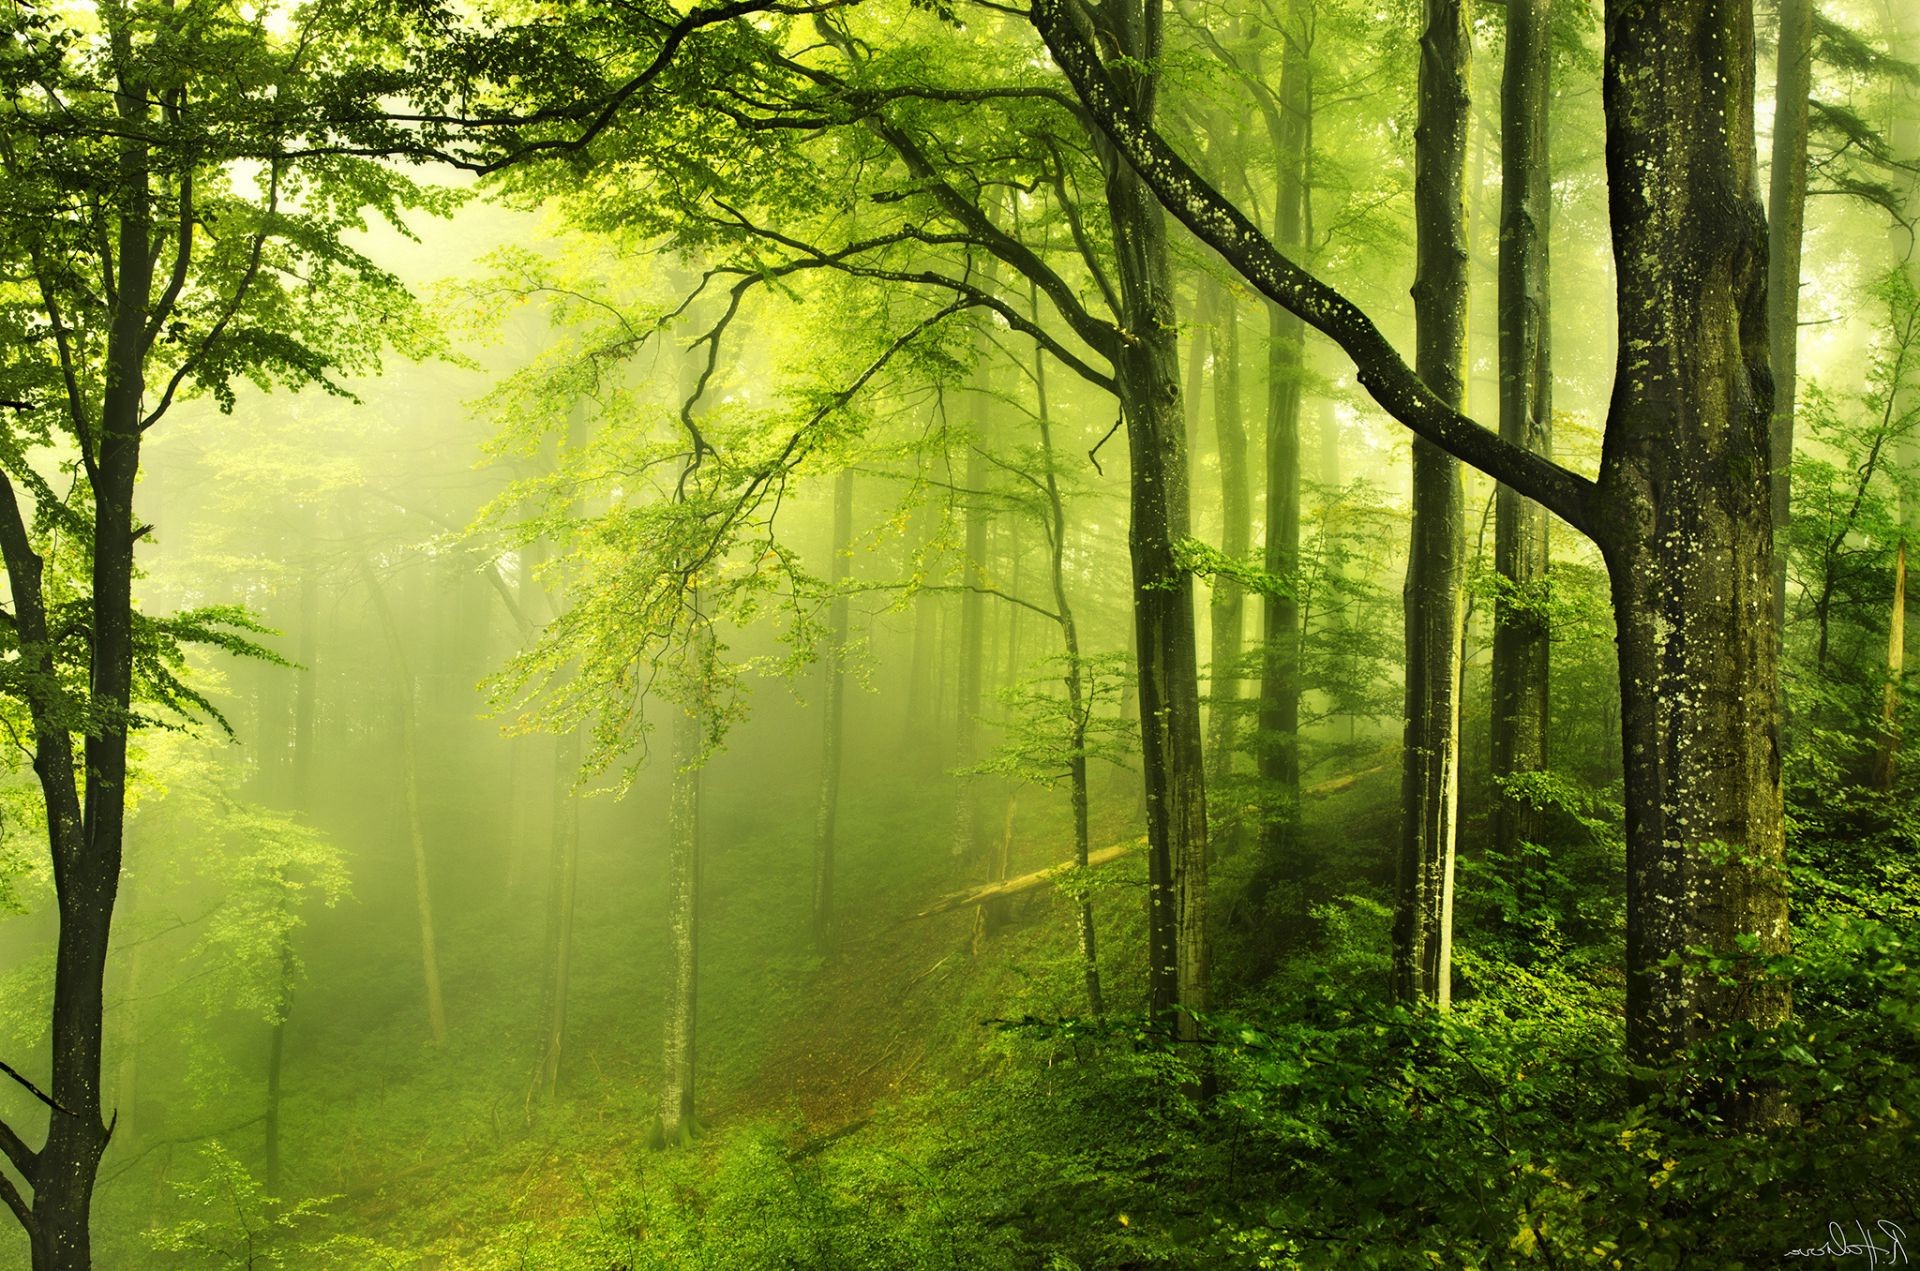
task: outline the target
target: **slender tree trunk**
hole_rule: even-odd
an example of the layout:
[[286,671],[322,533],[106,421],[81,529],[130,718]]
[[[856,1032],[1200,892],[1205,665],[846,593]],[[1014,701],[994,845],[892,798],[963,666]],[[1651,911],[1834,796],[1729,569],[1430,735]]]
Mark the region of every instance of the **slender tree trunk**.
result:
[[[1283,583],[1263,596],[1263,667],[1259,721],[1259,769],[1270,805],[1262,842],[1269,860],[1284,860],[1292,843],[1298,816],[1299,778],[1300,638],[1298,602],[1290,587],[1298,575],[1300,524],[1300,429],[1305,369],[1305,326],[1298,317],[1278,305],[1269,305],[1264,569]],[[1277,154],[1275,240],[1281,251],[1304,257],[1303,229],[1308,193],[1305,172],[1309,160],[1307,124],[1311,69],[1306,46],[1307,6],[1297,1],[1289,7],[1291,29],[1285,41],[1276,108],[1268,111],[1268,129]]]
[[[1034,381],[1036,389],[1036,420],[1040,433],[1047,504],[1046,524],[1049,549],[1049,576],[1065,657],[1064,685],[1070,721],[1069,789],[1074,827],[1075,863],[1085,870],[1090,852],[1090,798],[1086,749],[1091,705],[1086,688],[1076,619],[1066,585],[1065,564],[1066,517],[1058,480],[1047,385],[1047,355],[1037,345],[1034,351]],[[1105,1014],[1092,903],[1083,894],[1077,906],[1076,926],[1089,1011],[1096,1017]],[[1029,280],[1029,311],[1037,323],[1039,312],[1038,288]]]
[[[1403,768],[1403,823],[1394,920],[1393,991],[1397,1000],[1431,1003],[1444,1010],[1450,1003],[1451,930],[1459,773],[1459,697],[1463,633],[1464,493],[1459,461],[1422,438],[1413,444],[1412,542],[1406,584],[1406,720]],[[1466,343],[1467,253],[1464,237],[1464,181],[1470,44],[1463,0],[1426,0],[1427,27],[1421,42],[1416,158],[1417,275],[1413,291],[1418,329],[1416,371],[1435,394],[1454,410],[1463,404]]]
[[836,826],[842,774],[845,663],[849,623],[849,603],[845,588],[850,573],[853,514],[854,474],[851,469],[841,472],[835,481],[833,545],[830,578],[835,593],[829,607],[829,649],[823,664],[824,692],[822,766],[816,822],[813,888],[812,937],[815,950],[823,956],[831,953],[834,921],[834,873]]
[[[696,1018],[698,974],[698,925],[700,890],[699,819],[701,775],[706,744],[705,703],[680,704],[674,714],[673,752],[674,758],[669,826],[667,891],[670,960],[664,1038],[664,1069],[658,1116],[652,1137],[656,1146],[686,1145],[699,1130],[695,1109]],[[702,618],[698,618],[693,657],[703,668],[712,658],[711,634]]]
[[[1250,493],[1247,468],[1248,441],[1241,397],[1239,322],[1237,307],[1224,289],[1209,283],[1217,292],[1212,332],[1213,410],[1220,472],[1221,550],[1230,559],[1245,561],[1249,556],[1251,544]],[[1217,790],[1219,781],[1231,774],[1239,739],[1239,683],[1236,671],[1242,655],[1246,609],[1244,588],[1228,577],[1215,578],[1210,599],[1211,634],[1210,675],[1213,704],[1209,725],[1208,781]],[[1231,854],[1239,844],[1241,824],[1234,818],[1222,828],[1221,855]]]
[[[979,718],[983,704],[985,657],[985,596],[988,513],[984,500],[977,495],[987,484],[987,465],[983,453],[988,415],[987,399],[983,393],[975,393],[974,426],[969,435],[964,479],[968,493],[964,515],[965,541],[960,608],[958,693],[954,731],[954,768],[966,768],[978,762]],[[983,839],[977,777],[962,777],[957,790],[952,833],[952,854],[974,868],[980,862]]]
[[[311,562],[302,565],[299,587],[298,624],[291,747],[288,755],[284,804],[298,815],[306,815],[311,795],[312,749],[317,723],[317,671],[318,582]],[[289,921],[282,929],[277,951],[279,983],[276,1008],[271,1018],[266,1085],[266,1104],[263,1125],[266,1186],[270,1192],[278,1192],[282,1178],[281,1117],[286,1031],[292,1005],[297,967]],[[286,880],[282,876],[283,906],[291,903],[285,895]]]
[[[1772,517],[1776,541],[1784,542],[1791,515],[1791,460],[1793,452],[1797,390],[1798,317],[1807,180],[1809,105],[1812,83],[1813,0],[1780,0],[1769,208],[1767,282],[1770,353],[1774,390],[1770,428]],[[1777,635],[1785,630],[1786,552],[1776,552],[1773,564],[1774,622]]]
[[1887,681],[1884,691],[1880,728],[1882,740],[1876,756],[1873,785],[1884,792],[1892,789],[1897,769],[1899,746],[1897,711],[1905,661],[1905,611],[1907,600],[1907,546],[1904,538],[1897,547],[1891,604],[1887,661]]
[[426,836],[419,791],[416,699],[417,683],[384,587],[370,563],[363,558],[359,564],[376,616],[387,641],[396,672],[404,805],[414,870],[417,921],[421,947],[423,981],[431,1039],[436,1047],[446,1043],[446,1022],[439,970]]
[[[1150,1009],[1164,1020],[1183,1007],[1175,1023],[1182,1037],[1198,1036],[1192,1013],[1207,1010],[1210,963],[1207,935],[1207,833],[1192,580],[1176,559],[1176,545],[1188,535],[1188,486],[1173,293],[1162,209],[1134,171],[1101,139],[1121,296],[1121,326],[1134,337],[1123,344],[1115,367],[1129,443],[1131,520],[1129,538],[1133,577],[1138,696],[1149,846],[1149,907]],[[1150,67],[1160,55],[1160,0],[1129,0],[1106,15],[1122,53]],[[1153,75],[1128,69],[1126,91],[1143,118],[1153,117]]]
[[[1550,0],[1508,0],[1501,124],[1503,169],[1499,267],[1500,433],[1505,439],[1551,458],[1551,378],[1548,249],[1552,192],[1548,151],[1551,57]],[[1539,607],[1549,568],[1549,519],[1545,509],[1503,484],[1497,492],[1495,568],[1504,585],[1495,602],[1491,676],[1492,774],[1497,779],[1546,768],[1548,761],[1550,627]],[[1531,880],[1522,862],[1521,843],[1533,834],[1528,803],[1495,792],[1494,845],[1513,863],[1516,894],[1524,901],[1532,894]]]
[[578,731],[571,729],[552,737],[552,756],[546,937],[546,976],[542,1006],[542,1042],[532,1092],[537,1098],[549,1102],[556,1098],[565,1053],[577,893],[580,838],[579,807],[572,786],[581,761],[581,740]]
[[[35,768],[46,803],[58,917],[51,1030],[51,1099],[62,1111],[50,1114],[46,1139],[36,1154],[9,1140],[9,1153],[33,1191],[28,1232],[34,1271],[87,1271],[91,1266],[89,1217],[98,1164],[113,1131],[102,1115],[101,1070],[105,974],[124,843],[126,752],[133,667],[132,591],[135,530],[133,499],[139,466],[148,318],[154,283],[149,158],[143,137],[150,110],[145,85],[119,84],[116,107],[128,130],[119,147],[116,305],[110,324],[93,496],[90,698],[99,715],[84,739],[85,794],[76,794],[73,741],[54,701],[42,701],[35,710]],[[23,651],[48,640],[40,562],[9,488],[5,548],[18,641]],[[107,23],[116,62],[131,61],[131,36],[118,18]],[[49,657],[23,654],[26,664],[42,661],[49,686],[54,682]]]
[[1743,1021],[1765,1026],[1785,1016],[1791,997],[1783,984],[1694,974],[1668,963],[1698,946],[1731,952],[1741,937],[1757,937],[1762,955],[1784,951],[1788,939],[1773,597],[1765,219],[1755,197],[1752,9],[1720,0],[1687,0],[1652,11],[1625,0],[1609,0],[1605,88],[1609,115],[1608,170],[1618,289],[1619,357],[1599,485],[1597,534],[1608,564],[1619,631],[1628,859],[1627,1044],[1635,1062],[1657,1066],[1706,1033]]

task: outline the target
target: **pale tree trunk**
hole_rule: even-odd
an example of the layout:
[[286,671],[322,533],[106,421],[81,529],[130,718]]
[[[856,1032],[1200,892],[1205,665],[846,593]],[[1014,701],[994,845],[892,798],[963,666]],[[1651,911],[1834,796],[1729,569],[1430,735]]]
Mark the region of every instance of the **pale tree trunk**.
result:
[[578,804],[572,789],[580,763],[581,741],[578,731],[571,729],[552,738],[552,757],[545,959],[547,971],[542,1002],[542,1036],[539,1061],[530,1095],[551,1102],[556,1096],[565,1053],[575,912],[577,896],[580,835]]
[[[1809,99],[1812,88],[1813,0],[1780,0],[1768,225],[1767,289],[1770,354],[1774,391],[1770,429],[1772,522],[1775,540],[1784,543],[1791,516],[1791,463],[1794,441],[1797,388],[1798,320],[1808,163]],[[1776,637],[1785,630],[1786,552],[1778,551],[1773,560],[1773,614]]]
[[1873,784],[1882,791],[1892,790],[1897,768],[1899,747],[1897,711],[1905,661],[1905,612],[1907,596],[1907,544],[1903,537],[1896,550],[1894,581],[1891,603],[1887,664],[1887,681],[1884,692],[1880,726],[1882,738],[1875,762]]
[[[1392,985],[1396,1000],[1431,1003],[1444,1010],[1450,1003],[1451,927],[1459,777],[1459,702],[1463,632],[1464,494],[1459,461],[1423,438],[1413,444],[1412,543],[1406,581],[1406,700],[1401,851],[1396,884]],[[1443,404],[1458,410],[1464,391],[1468,255],[1464,235],[1467,74],[1471,49],[1463,0],[1428,0],[1421,49],[1416,154],[1417,275],[1413,290],[1418,334],[1416,372]]]
[[[655,1147],[686,1145],[700,1129],[695,1113],[696,1017],[698,974],[698,928],[700,889],[699,823],[701,778],[706,748],[706,703],[698,701],[673,704],[673,769],[669,810],[667,889],[669,954],[663,1054],[663,1074],[658,1115],[652,1136]],[[696,616],[693,653],[697,676],[708,676],[713,655],[712,635],[704,617]]]
[[[313,562],[302,562],[300,579],[293,721],[284,803],[298,815],[307,816],[311,799],[313,748],[317,727],[318,702],[316,661],[319,612],[319,586]],[[280,978],[277,1006],[271,1019],[264,1122],[265,1182],[269,1191],[278,1192],[282,1175],[281,1118],[286,1032],[292,1006],[297,963],[292,946],[290,924],[283,932],[276,953]]]
[[[1298,815],[1299,775],[1300,642],[1299,603],[1291,588],[1298,575],[1300,520],[1300,429],[1305,369],[1305,326],[1297,316],[1278,305],[1269,305],[1267,384],[1264,569],[1283,584],[1266,592],[1263,605],[1263,658],[1258,747],[1259,769],[1270,806],[1262,838],[1268,860],[1283,860],[1292,844]],[[1275,242],[1285,251],[1304,256],[1303,230],[1309,193],[1306,179],[1311,68],[1306,45],[1309,7],[1298,0],[1289,7],[1277,102],[1262,103],[1276,158]]]
[[405,647],[383,585],[369,562],[362,558],[359,564],[377,620],[385,636],[398,680],[397,691],[404,805],[414,871],[417,922],[420,940],[423,980],[430,1033],[435,1046],[446,1043],[446,1023],[438,961],[426,837],[419,792],[416,702],[417,687]]
[[[1229,559],[1247,560],[1251,545],[1251,516],[1248,471],[1248,441],[1241,397],[1239,321],[1236,304],[1223,287],[1207,282],[1216,293],[1211,347],[1213,364],[1213,414],[1220,473],[1221,527],[1220,549]],[[1210,598],[1210,686],[1214,704],[1209,722],[1209,754],[1207,769],[1210,785],[1230,775],[1239,743],[1237,667],[1242,654],[1246,609],[1244,588],[1224,575],[1214,580]],[[1236,818],[1222,828],[1221,855],[1230,854],[1239,844],[1241,826]],[[1197,399],[1190,409],[1198,414]]]
[[[987,484],[987,464],[982,451],[986,437],[989,406],[983,392],[969,395],[974,399],[973,426],[969,431],[965,471],[964,551],[960,602],[958,691],[954,729],[954,768],[966,768],[978,762],[979,718],[983,704],[985,657],[985,558],[987,547],[988,509],[978,494]],[[983,838],[977,777],[961,777],[957,788],[952,829],[951,855],[973,867],[980,861]]]
[[843,762],[845,665],[849,626],[849,600],[845,590],[850,574],[853,515],[854,475],[851,469],[841,472],[835,480],[832,558],[829,574],[833,592],[829,610],[828,649],[822,665],[824,695],[821,778],[816,818],[812,910],[812,938],[815,951],[824,956],[831,952],[834,920],[834,876],[836,832]]
[[[1551,57],[1550,0],[1508,0],[1502,107],[1502,195],[1499,264],[1499,429],[1505,440],[1551,457],[1551,375],[1548,247],[1552,192],[1548,151]],[[1495,567],[1505,586],[1495,603],[1491,680],[1492,775],[1497,779],[1546,768],[1548,760],[1550,630],[1538,606],[1549,570],[1549,524],[1546,509],[1503,484],[1497,493]],[[1515,892],[1525,901],[1533,887],[1519,848],[1533,833],[1528,803],[1495,792],[1493,843],[1512,863]]]
[[[1115,367],[1129,445],[1131,515],[1129,537],[1133,579],[1138,695],[1149,846],[1150,1010],[1164,1021],[1180,1010],[1174,1026],[1183,1037],[1198,1036],[1190,1011],[1207,1010],[1210,964],[1207,934],[1207,832],[1192,579],[1177,561],[1175,546],[1189,534],[1185,425],[1180,398],[1177,334],[1163,211],[1134,171],[1102,142],[1121,296],[1121,326],[1134,337],[1121,346]],[[1162,47],[1159,0],[1129,0],[1105,13],[1121,53],[1151,67]],[[1134,109],[1151,119],[1155,86],[1152,75],[1128,68],[1126,92]]]

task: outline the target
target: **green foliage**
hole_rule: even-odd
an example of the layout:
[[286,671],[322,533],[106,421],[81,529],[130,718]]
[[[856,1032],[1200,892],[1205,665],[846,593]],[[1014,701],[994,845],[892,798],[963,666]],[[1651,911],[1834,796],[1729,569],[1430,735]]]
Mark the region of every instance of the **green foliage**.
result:
[[330,1220],[326,1211],[337,1197],[314,1197],[288,1202],[269,1195],[258,1180],[217,1140],[200,1149],[203,1176],[173,1185],[188,1216],[145,1234],[148,1248],[166,1266],[243,1271],[351,1271],[414,1266],[414,1258],[364,1237],[324,1230]]
[[[1134,672],[1129,656],[1122,654],[1102,654],[1071,659],[1062,654],[1041,663],[1047,670],[995,694],[1007,711],[1006,727],[992,754],[966,773],[1000,775],[1052,789],[1070,776],[1070,764],[1076,756],[1090,763],[1125,764],[1138,747],[1138,721],[1119,715],[1124,690]],[[1082,707],[1076,715],[1062,683],[1066,675],[1080,677]]]

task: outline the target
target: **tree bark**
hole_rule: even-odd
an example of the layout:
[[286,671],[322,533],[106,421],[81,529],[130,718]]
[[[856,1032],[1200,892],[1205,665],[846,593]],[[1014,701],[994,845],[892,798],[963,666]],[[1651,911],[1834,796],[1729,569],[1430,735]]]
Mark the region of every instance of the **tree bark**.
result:
[[1628,843],[1628,1053],[1641,1065],[1664,1063],[1689,1042],[1729,1024],[1772,1025],[1791,1008],[1786,986],[1738,976],[1730,986],[1664,965],[1695,945],[1731,950],[1744,935],[1762,955],[1786,948],[1787,924],[1771,574],[1770,391],[1765,283],[1765,225],[1755,190],[1751,6],[1730,0],[1680,0],[1658,7],[1608,0],[1605,75],[1610,210],[1618,284],[1619,363],[1597,483],[1502,439],[1439,400],[1353,303],[1276,251],[1246,216],[1195,173],[1138,114],[1099,58],[1085,18],[1062,0],[1036,0],[1030,15],[1091,117],[1173,212],[1259,289],[1341,344],[1373,398],[1409,429],[1538,501],[1599,544],[1608,563],[1619,635]]
[[[1504,439],[1551,458],[1551,376],[1548,248],[1552,192],[1548,152],[1551,57],[1550,0],[1508,0],[1501,120],[1502,182],[1499,271],[1499,428]],[[1538,607],[1549,570],[1549,525],[1546,510],[1504,484],[1497,493],[1495,567],[1503,586],[1495,602],[1491,681],[1491,772],[1496,779],[1546,768],[1548,760],[1550,627]],[[1520,846],[1533,832],[1527,802],[1495,792],[1493,843],[1511,864],[1516,894],[1524,900],[1532,893]]]
[[[1394,922],[1392,990],[1397,1000],[1430,1003],[1443,1010],[1450,1004],[1451,926],[1459,776],[1459,698],[1463,633],[1464,493],[1459,461],[1423,438],[1413,446],[1412,541],[1406,583],[1406,709],[1403,763],[1403,819]],[[1468,254],[1465,241],[1465,160],[1470,44],[1463,0],[1426,0],[1427,25],[1421,43],[1416,154],[1417,275],[1413,290],[1418,336],[1416,372],[1449,409],[1461,408],[1465,374]]]
[[[1298,574],[1300,525],[1300,429],[1305,369],[1305,324],[1284,306],[1269,304],[1267,388],[1264,569],[1284,584],[1266,592],[1263,602],[1263,666],[1257,754],[1269,807],[1262,838],[1269,860],[1284,860],[1292,844],[1297,823],[1299,789],[1300,613],[1292,585]],[[1307,52],[1304,5],[1290,5],[1290,29],[1285,37],[1278,99],[1263,109],[1276,160],[1275,241],[1283,251],[1304,256],[1303,229],[1309,192],[1306,178],[1311,68]]]
[[[1049,575],[1066,663],[1063,679],[1070,720],[1069,790],[1074,827],[1074,862],[1083,869],[1089,865],[1090,833],[1090,804],[1086,748],[1091,704],[1087,699],[1077,625],[1065,579],[1065,512],[1057,477],[1056,454],[1053,446],[1044,352],[1036,347],[1034,361],[1037,421],[1042,445],[1049,545]],[[1083,895],[1077,907],[1076,928],[1089,1009],[1096,1018],[1105,1013],[1092,904]],[[1038,315],[1038,295],[1035,287],[1028,296],[1036,319]]]
[[[1250,492],[1247,469],[1248,442],[1241,395],[1238,307],[1224,288],[1209,282],[1218,292],[1212,333],[1213,413],[1220,472],[1221,552],[1233,560],[1247,560],[1251,544]],[[1210,686],[1213,702],[1209,725],[1208,779],[1217,790],[1220,779],[1230,775],[1239,742],[1239,681],[1236,672],[1241,657],[1245,623],[1245,592],[1237,582],[1223,576],[1214,580],[1210,598]],[[1220,854],[1227,855],[1238,845],[1241,827],[1237,820],[1223,827]]]
[[[1780,0],[1769,202],[1767,280],[1770,351],[1774,393],[1770,429],[1773,536],[1783,542],[1791,516],[1791,463],[1795,432],[1799,298],[1807,184],[1809,100],[1812,89],[1813,0]],[[1777,552],[1773,564],[1773,612],[1776,634],[1784,631],[1786,604],[1786,552]]]
[[1757,937],[1760,953],[1784,952],[1788,939],[1773,595],[1765,220],[1755,197],[1752,9],[1726,0],[1691,0],[1656,11],[1610,0],[1605,85],[1609,123],[1608,169],[1618,288],[1619,359],[1601,470],[1601,543],[1609,569],[1619,633],[1628,848],[1628,1040],[1637,1063],[1661,1064],[1690,1042],[1738,1020],[1767,1025],[1783,1017],[1791,1003],[1784,985],[1693,975],[1665,964],[1696,946],[1731,951],[1740,937]]
[[1896,550],[1893,593],[1890,606],[1887,663],[1887,682],[1884,689],[1880,726],[1881,740],[1874,767],[1873,784],[1882,791],[1892,790],[1897,769],[1900,739],[1898,729],[1897,711],[1905,662],[1905,611],[1907,600],[1907,544],[1903,538]]
[[[1163,213],[1151,192],[1111,146],[1101,143],[1122,306],[1121,326],[1134,337],[1120,346],[1115,365],[1129,447],[1131,517],[1129,535],[1149,856],[1149,1009],[1185,1037],[1198,1036],[1193,1014],[1207,1009],[1209,974],[1207,930],[1207,833],[1192,580],[1176,559],[1176,545],[1189,534],[1185,425],[1181,404],[1174,303]],[[1121,53],[1148,68],[1157,62],[1161,45],[1160,0],[1129,0],[1104,12]],[[1154,76],[1131,65],[1125,71],[1129,103],[1145,118],[1153,117]]]
[[834,865],[837,816],[842,774],[845,668],[849,623],[849,603],[845,588],[849,577],[853,514],[854,472],[850,469],[841,472],[835,480],[832,558],[829,575],[833,593],[829,611],[828,650],[822,669],[824,683],[822,765],[816,821],[812,909],[812,939],[815,951],[824,956],[831,954],[834,916]]

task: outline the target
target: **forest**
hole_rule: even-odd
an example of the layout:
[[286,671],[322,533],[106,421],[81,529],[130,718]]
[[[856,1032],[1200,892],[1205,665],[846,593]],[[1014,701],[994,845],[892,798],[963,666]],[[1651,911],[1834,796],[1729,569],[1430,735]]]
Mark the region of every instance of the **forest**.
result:
[[1910,559],[1920,546],[1920,6],[1886,0],[0,0],[0,1076],[0,1268],[495,1271],[979,1269],[1909,1266],[1920,1253],[1920,676],[1907,673]]

